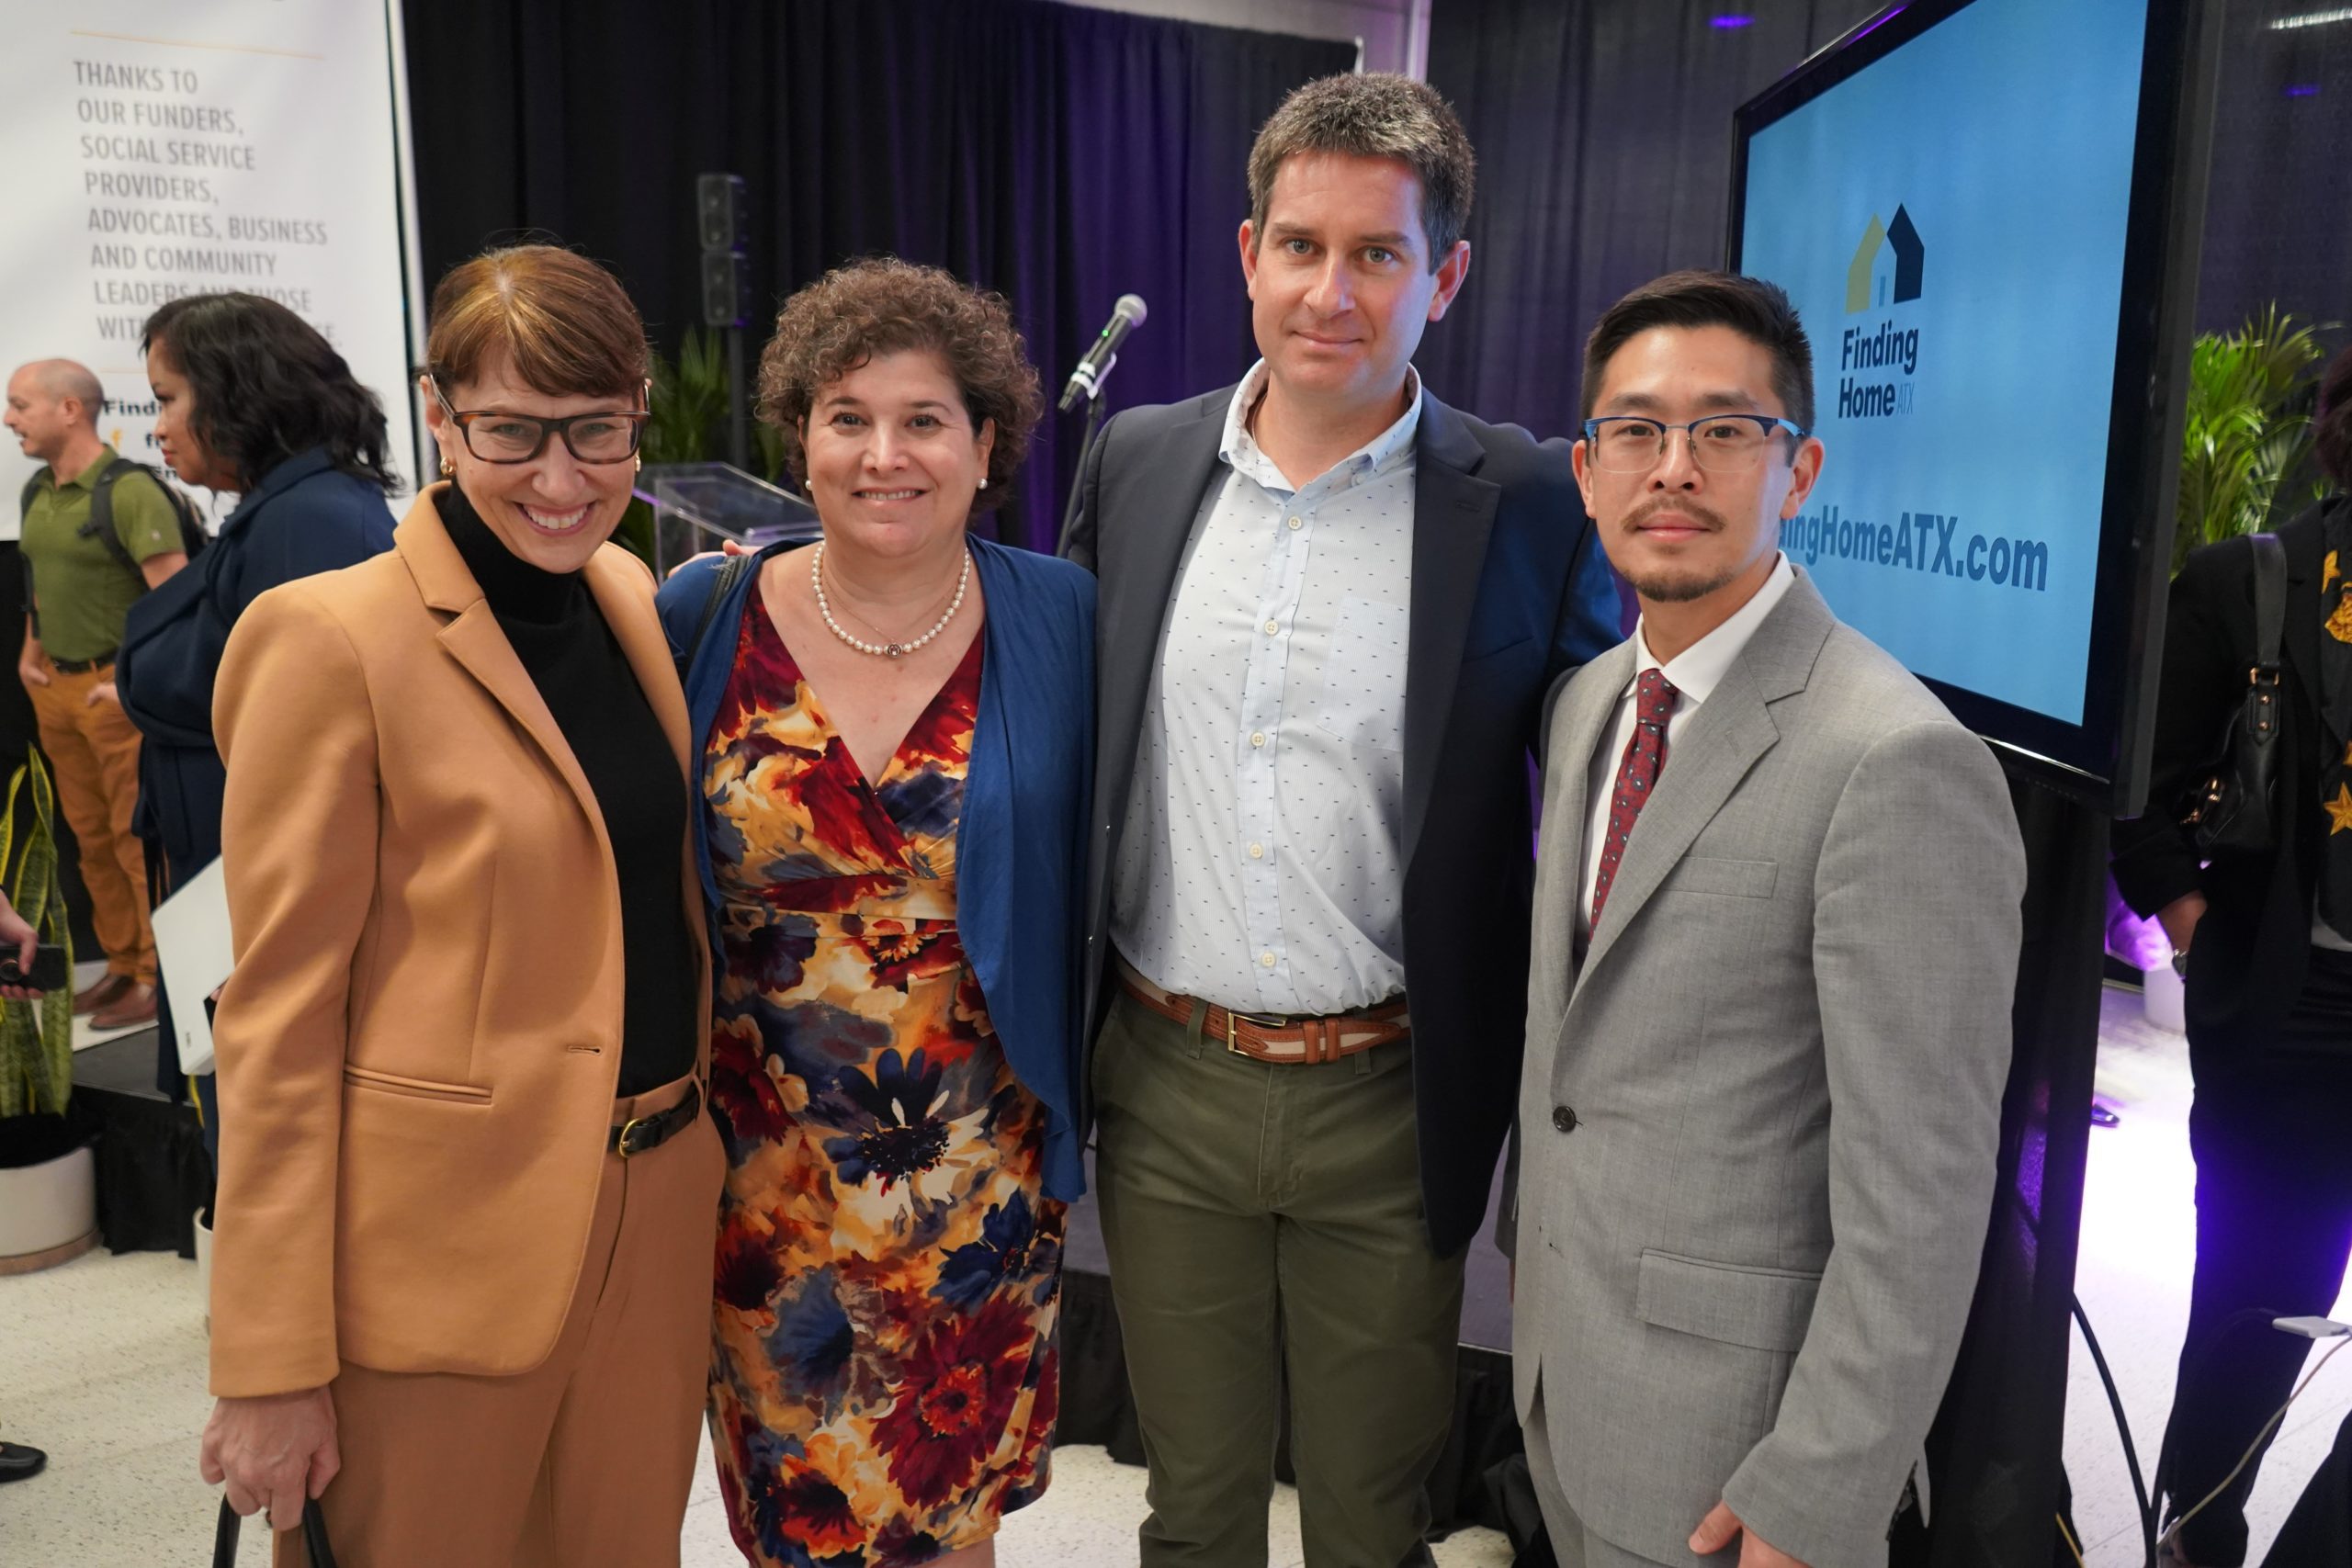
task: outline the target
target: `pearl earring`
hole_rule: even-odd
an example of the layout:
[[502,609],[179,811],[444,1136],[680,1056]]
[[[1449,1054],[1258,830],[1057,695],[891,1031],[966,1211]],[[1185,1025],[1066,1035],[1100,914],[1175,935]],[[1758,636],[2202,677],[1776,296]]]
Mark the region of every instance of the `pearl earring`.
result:
[[978,481],[978,489],[984,490],[988,488],[988,480],[984,474]]
[[813,479],[804,479],[804,489],[813,494]]

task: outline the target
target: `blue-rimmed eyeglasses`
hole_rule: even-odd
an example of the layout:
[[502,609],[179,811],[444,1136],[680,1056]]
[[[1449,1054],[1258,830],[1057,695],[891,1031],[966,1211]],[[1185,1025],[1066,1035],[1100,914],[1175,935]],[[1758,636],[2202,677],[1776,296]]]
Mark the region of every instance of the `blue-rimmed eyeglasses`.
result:
[[558,418],[545,418],[499,411],[456,411],[443,392],[437,376],[432,378],[434,397],[458,429],[469,451],[477,458],[495,465],[529,463],[540,455],[551,435],[559,436],[574,459],[583,464],[609,464],[626,461],[636,454],[649,412],[642,410],[594,412]]
[[1663,458],[1671,434],[1679,430],[1688,434],[1693,458],[1700,468],[1717,472],[1740,471],[1755,468],[1776,434],[1784,432],[1801,442],[1810,434],[1787,419],[1758,414],[1721,413],[1678,424],[1639,416],[1606,416],[1586,420],[1583,426],[1591,463],[1601,470],[1616,473],[1647,473]]

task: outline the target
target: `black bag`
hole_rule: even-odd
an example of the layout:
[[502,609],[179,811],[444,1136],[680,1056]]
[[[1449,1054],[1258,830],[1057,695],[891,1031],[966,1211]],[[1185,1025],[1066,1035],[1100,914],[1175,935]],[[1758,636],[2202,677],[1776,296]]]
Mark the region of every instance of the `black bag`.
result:
[[[98,540],[120,567],[143,581],[143,574],[113,526],[113,488],[126,474],[143,474],[153,480],[170,504],[177,521],[183,551],[191,561],[211,542],[189,498],[175,487],[160,469],[118,456],[102,470],[93,485],[89,516],[76,531],[79,536]],[[44,480],[40,470],[27,480],[20,495],[20,522],[29,512]],[[23,560],[27,601],[36,637],[40,629],[29,557]]]
[[[163,470],[118,456],[102,470],[93,485],[90,515],[77,531],[82,536],[98,539],[124,569],[136,572],[139,568],[113,527],[112,493],[114,486],[128,474],[144,474],[155,483],[172,507],[177,520],[183,550],[191,558],[202,552],[210,541],[189,498],[171,483]],[[28,512],[43,479],[38,471],[27,483],[20,496],[20,518]]]
[[[322,1508],[317,1499],[306,1499],[300,1528],[311,1568],[336,1568],[335,1560],[327,1536]],[[213,1568],[235,1568],[242,1519],[224,1497],[221,1503],[216,1530]]]
[[2255,655],[2245,696],[2227,722],[2214,759],[2181,804],[2177,816],[2202,857],[2267,856],[2278,847],[2278,746],[2287,570],[2283,548],[2275,534],[2258,533],[2249,536],[2254,557]]
[[700,613],[694,634],[676,659],[678,673],[683,683],[694,658],[710,629],[722,603],[746,570],[750,570],[755,558],[748,555],[727,556],[714,573],[712,587]]

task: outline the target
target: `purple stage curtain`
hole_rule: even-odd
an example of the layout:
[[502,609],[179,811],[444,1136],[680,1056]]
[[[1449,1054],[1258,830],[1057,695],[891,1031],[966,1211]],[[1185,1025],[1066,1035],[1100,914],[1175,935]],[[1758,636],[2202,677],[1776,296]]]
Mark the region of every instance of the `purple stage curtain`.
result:
[[[1353,65],[1353,45],[1115,14],[1038,0],[687,0],[655,9],[627,0],[413,0],[405,7],[421,243],[426,281],[493,240],[551,235],[616,266],[665,349],[701,318],[692,181],[698,171],[737,172],[749,181],[754,315],[767,321],[785,295],[848,258],[881,251],[943,266],[1008,296],[1051,400],[1122,292],[1141,294],[1151,317],[1123,350],[1108,406],[1170,400],[1231,383],[1254,357],[1235,235],[1247,212],[1245,155],[1259,126],[1291,88]],[[1076,456],[1079,419],[1048,416],[1000,533],[1008,541],[1050,550]],[[746,349],[754,357],[767,332],[755,325]]]

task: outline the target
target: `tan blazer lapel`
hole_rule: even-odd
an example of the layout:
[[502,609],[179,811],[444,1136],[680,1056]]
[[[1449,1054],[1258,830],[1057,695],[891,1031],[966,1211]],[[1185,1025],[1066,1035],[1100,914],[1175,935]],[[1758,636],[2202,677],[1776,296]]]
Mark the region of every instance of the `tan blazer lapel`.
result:
[[623,651],[683,770],[690,769],[689,718],[676,669],[656,611],[650,572],[639,559],[618,547],[606,545],[591,558],[585,570],[586,581],[607,625]]
[[[650,575],[642,562],[618,547],[608,545],[593,556],[584,571],[589,588],[630,666],[677,759],[687,784],[688,816],[701,809],[698,766],[692,753],[691,723],[676,667],[656,609]],[[682,848],[682,894],[686,919],[698,954],[697,1081],[707,1083],[711,1043],[711,955],[701,935],[707,930],[702,882],[694,835],[689,825]]]
[[571,792],[600,842],[605,842],[604,818],[590,784],[531,677],[521,664],[438,515],[434,498],[446,488],[446,481],[423,490],[395,533],[395,548],[408,566],[428,607],[454,616],[437,634],[440,643],[534,740]]

